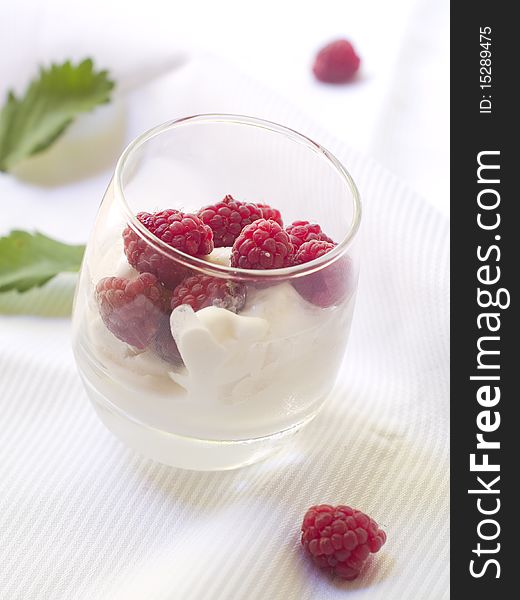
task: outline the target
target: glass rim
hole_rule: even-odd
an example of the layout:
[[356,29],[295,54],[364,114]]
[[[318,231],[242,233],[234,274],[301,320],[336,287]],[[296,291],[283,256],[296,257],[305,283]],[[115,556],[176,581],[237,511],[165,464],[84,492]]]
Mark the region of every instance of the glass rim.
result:
[[[122,153],[115,167],[114,178],[115,196],[126,214],[128,226],[155,249],[183,265],[209,275],[230,277],[247,280],[270,279],[288,279],[316,272],[333,263],[345,254],[355,237],[360,225],[362,209],[359,192],[351,175],[339,160],[328,150],[308,137],[286,126],[267,120],[244,115],[219,113],[208,113],[189,116],[165,122],[146,131],[129,143]],[[322,155],[331,165],[342,179],[351,192],[353,205],[353,214],[348,232],[333,250],[310,262],[277,269],[263,270],[244,269],[215,263],[191,255],[171,247],[150,232],[137,218],[128,205],[123,189],[123,175],[129,158],[148,141],[167,131],[192,124],[205,124],[221,123],[258,127],[287,137],[296,143],[302,144],[311,150]]]

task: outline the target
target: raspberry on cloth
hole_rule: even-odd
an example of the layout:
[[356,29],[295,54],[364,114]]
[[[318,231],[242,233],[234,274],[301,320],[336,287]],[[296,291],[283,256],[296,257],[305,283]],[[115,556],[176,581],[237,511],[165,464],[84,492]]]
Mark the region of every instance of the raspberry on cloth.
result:
[[343,38],[330,43],[319,51],[315,60],[313,71],[317,79],[323,82],[330,83],[345,83],[351,80],[357,72],[361,62],[351,43]]
[[323,504],[310,507],[306,512],[301,529],[301,542],[306,552],[311,556],[313,561],[318,567],[328,570],[333,574],[347,580],[352,580],[357,578],[363,565],[367,559],[370,553],[377,553],[386,542],[386,534],[373,519],[360,511],[344,505],[334,506]]

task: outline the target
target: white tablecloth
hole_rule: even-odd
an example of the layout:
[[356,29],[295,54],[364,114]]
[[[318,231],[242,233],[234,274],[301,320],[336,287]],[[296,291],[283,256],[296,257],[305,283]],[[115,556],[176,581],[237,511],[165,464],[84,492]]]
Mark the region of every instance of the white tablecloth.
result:
[[[352,598],[441,600],[448,597],[448,382],[448,229],[446,221],[405,185],[306,118],[289,104],[220,60],[200,53],[179,67],[180,53],[171,51],[151,74],[143,65],[153,58],[153,51],[127,68],[123,59],[115,69],[122,85],[116,104],[82,120],[42,163],[46,167],[58,158],[71,169],[46,172],[46,186],[0,174],[0,197],[4,206],[2,227],[35,228],[72,242],[85,240],[115,158],[99,149],[111,147],[102,136],[108,126],[114,148],[157,122],[194,112],[243,112],[283,122],[322,142],[342,159],[359,185],[364,202],[362,274],[351,341],[336,388],[320,416],[282,452],[263,463],[233,472],[204,474],[179,471],[145,460],[120,444],[99,423],[86,398],[74,366],[69,343],[69,320],[37,317],[0,317],[0,596],[1,600],[262,599],[306,600],[343,598],[348,591]],[[314,569],[301,552],[298,529],[305,509],[315,502],[348,503],[369,513],[385,527],[389,540],[356,583],[338,583]],[[96,160],[82,162],[84,173],[75,173],[69,150],[83,137]],[[52,294],[43,309],[60,312],[59,301]]]

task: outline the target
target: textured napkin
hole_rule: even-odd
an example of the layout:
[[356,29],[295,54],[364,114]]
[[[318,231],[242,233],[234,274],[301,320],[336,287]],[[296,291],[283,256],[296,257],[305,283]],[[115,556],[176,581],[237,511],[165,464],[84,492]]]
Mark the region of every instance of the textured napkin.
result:
[[[344,162],[359,186],[364,206],[361,234],[362,272],[350,343],[335,389],[320,415],[279,453],[260,464],[227,473],[202,473],[177,470],[144,459],[122,445],[98,421],[83,390],[71,355],[68,319],[33,317],[0,317],[0,596],[1,600],[266,599],[298,600],[348,598],[441,600],[448,597],[449,478],[448,363],[448,227],[446,221],[402,183],[325,132],[267,90],[217,60],[200,56],[139,85],[124,85],[113,107],[103,108],[77,126],[50,152],[65,162],[78,138],[96,155],[106,144],[103,131],[112,126],[113,152],[69,180],[60,169],[45,183],[45,172],[20,179],[0,174],[0,196],[5,203],[2,226],[34,228],[72,242],[85,241],[121,145],[149,127],[167,119],[199,112],[241,112],[282,122],[321,142]],[[387,531],[388,542],[353,583],[335,581],[316,570],[302,553],[298,529],[307,506],[322,502],[351,504],[373,516]],[[60,314],[62,299],[55,287],[34,310]]]

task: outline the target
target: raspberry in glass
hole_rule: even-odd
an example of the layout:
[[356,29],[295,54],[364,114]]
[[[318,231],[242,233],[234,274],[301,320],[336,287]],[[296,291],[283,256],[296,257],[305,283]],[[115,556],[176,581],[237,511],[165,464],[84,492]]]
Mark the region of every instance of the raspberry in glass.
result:
[[276,221],[263,219],[259,219],[243,229],[241,233],[234,242],[231,257],[231,266],[246,269],[256,269],[261,270],[282,268],[292,266],[294,258],[294,247],[287,233]]
[[246,299],[246,286],[238,282],[229,280],[217,278],[201,274],[188,277],[184,280],[174,289],[171,301],[171,308],[174,309],[181,305],[190,305],[195,312],[206,307],[213,306],[224,308],[237,314],[244,307]]
[[256,204],[243,202],[236,200],[230,195],[226,195],[223,200],[213,205],[207,206],[201,209],[198,213],[199,218],[213,231],[213,238],[215,247],[225,247],[232,246],[234,242],[245,226],[262,217],[262,211]]
[[272,220],[276,221],[279,225],[283,227],[283,220],[281,214],[279,210],[270,206],[266,204],[257,203],[258,208],[260,208],[262,213],[262,217],[265,219]]
[[[294,279],[293,285],[303,298],[315,305],[324,308],[339,304],[347,298],[352,287],[352,264],[348,257],[344,256],[316,272]],[[336,245],[331,242],[312,240],[302,244],[296,252],[294,261],[297,265],[311,262],[334,249]]]
[[144,273],[133,279],[129,279],[118,277],[107,277],[99,281],[96,286],[95,295],[101,317],[108,329],[119,339],[138,349],[145,349],[150,343],[157,333],[161,319],[167,309],[169,295],[154,274]]
[[319,224],[315,223],[311,223],[308,221],[296,221],[289,225],[286,229],[295,248],[296,251],[303,243],[314,240],[323,241],[334,243],[332,239],[323,232]]
[[[174,209],[167,209],[154,213],[140,212],[136,217],[151,233],[169,246],[192,256],[204,256],[210,254],[214,248],[212,230],[195,215],[185,214]],[[130,265],[140,273],[147,272],[155,274],[163,284],[172,289],[180,282],[187,272],[186,268],[180,265],[170,257],[159,251],[136,232],[128,225],[123,232],[124,251]]]

